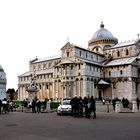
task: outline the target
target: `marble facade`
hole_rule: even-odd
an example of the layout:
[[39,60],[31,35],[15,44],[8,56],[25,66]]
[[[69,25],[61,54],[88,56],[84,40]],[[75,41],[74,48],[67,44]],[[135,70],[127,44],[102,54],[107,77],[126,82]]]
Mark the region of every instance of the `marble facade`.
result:
[[40,100],[44,100],[45,98],[59,100],[68,97],[72,97],[76,95],[81,97],[88,96],[93,96],[100,99],[103,98],[108,98],[112,99],[118,97],[116,98],[122,99],[123,97],[133,101],[136,97],[140,97],[140,42],[139,38],[130,41],[126,41],[118,43],[118,39],[113,36],[112,33],[105,28],[103,23],[101,23],[100,28],[94,33],[93,37],[89,40],[87,48],[82,48],[78,46],[72,44],[68,41],[61,49],[61,55],[50,58],[46,58],[40,59],[37,58],[29,62],[29,71],[22,74],[18,76],[18,99],[21,100],[28,98],[28,94],[27,89],[29,87],[32,75],[35,70],[37,77],[36,83],[37,82],[38,91],[37,96]]

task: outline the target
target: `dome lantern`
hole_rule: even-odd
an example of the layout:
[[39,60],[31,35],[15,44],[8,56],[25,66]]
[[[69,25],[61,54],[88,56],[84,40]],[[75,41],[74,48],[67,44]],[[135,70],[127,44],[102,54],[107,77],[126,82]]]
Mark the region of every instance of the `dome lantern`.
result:
[[104,25],[102,21],[101,20],[100,28],[104,28]]

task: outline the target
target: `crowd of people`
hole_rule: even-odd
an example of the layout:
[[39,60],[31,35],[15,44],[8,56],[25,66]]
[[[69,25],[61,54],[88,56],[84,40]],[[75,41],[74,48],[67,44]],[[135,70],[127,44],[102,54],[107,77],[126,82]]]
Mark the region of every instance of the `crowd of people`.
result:
[[11,111],[12,113],[15,109],[16,108],[14,103],[12,102],[14,101],[10,101],[5,98],[2,100],[0,100],[0,115],[2,113],[6,113]]
[[76,95],[74,98],[72,98],[70,103],[72,107],[72,116],[76,117],[80,117],[84,115],[85,112],[85,117],[90,118],[91,116],[92,111],[94,114],[94,116],[92,117],[96,118],[96,103],[94,98],[93,97],[92,95],[90,98],[84,97],[83,100],[80,96],[79,99]]
[[44,111],[46,109],[47,101],[49,100],[45,99],[42,103],[39,99],[35,98],[34,98],[31,102],[27,100],[24,100],[23,103],[24,108],[30,108],[32,111],[32,113],[41,113],[41,112],[42,107]]
[[[80,97],[74,96],[76,97],[72,98],[70,103],[72,107],[72,113],[71,113],[73,117],[79,117],[84,116],[88,118],[92,117],[91,116],[92,111],[93,113],[93,118],[96,118],[96,98],[95,100],[93,96],[89,97],[91,98],[84,97],[83,99]],[[115,98],[111,100],[107,100],[103,99],[103,101],[102,99],[103,105],[107,102],[110,104],[112,104],[113,108],[114,112],[115,111],[116,103],[117,101],[123,104],[121,105],[125,108],[130,108],[130,105],[131,107],[129,100],[127,98],[117,99],[119,98]],[[137,106],[138,111],[139,109],[139,105],[140,101],[138,97],[136,100]]]

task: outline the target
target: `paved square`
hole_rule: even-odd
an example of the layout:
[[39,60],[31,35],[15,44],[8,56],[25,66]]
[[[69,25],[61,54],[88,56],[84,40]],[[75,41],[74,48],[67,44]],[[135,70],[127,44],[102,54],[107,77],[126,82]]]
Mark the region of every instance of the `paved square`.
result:
[[138,140],[140,139],[140,135],[139,131],[140,127],[140,113],[105,113],[97,112],[97,119],[88,119],[84,117],[80,118],[74,118],[70,116],[58,116],[57,117],[56,112],[52,113],[34,113],[12,112],[14,113],[4,114],[0,115],[0,140],[73,140],[108,140]]

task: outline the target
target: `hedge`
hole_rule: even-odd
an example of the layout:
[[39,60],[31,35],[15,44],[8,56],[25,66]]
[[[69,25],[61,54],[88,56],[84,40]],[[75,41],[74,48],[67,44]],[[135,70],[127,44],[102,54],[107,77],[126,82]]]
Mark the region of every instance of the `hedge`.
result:
[[[23,106],[23,101],[17,100],[13,100],[13,102],[16,108]],[[55,109],[59,106],[60,102],[51,102],[50,107],[52,108],[50,109]],[[43,106],[43,102],[41,102],[42,107]]]

